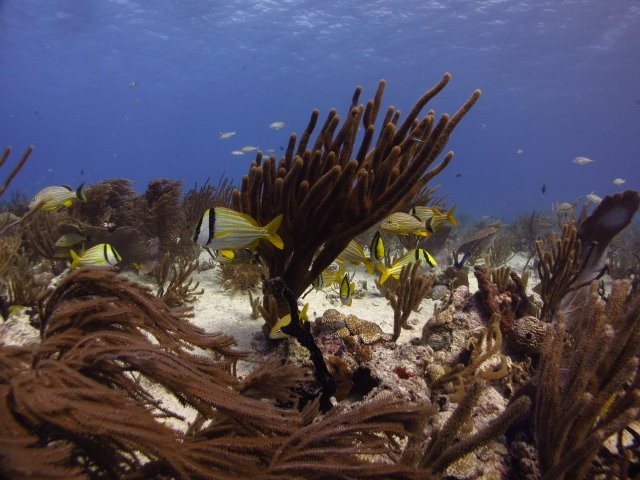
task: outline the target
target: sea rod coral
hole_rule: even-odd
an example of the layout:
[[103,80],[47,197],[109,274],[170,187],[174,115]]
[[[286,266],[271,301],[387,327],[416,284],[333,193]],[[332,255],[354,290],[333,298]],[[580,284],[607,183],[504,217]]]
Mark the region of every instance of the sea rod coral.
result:
[[[354,237],[377,223],[391,213],[403,210],[426,184],[446,167],[453,158],[453,152],[448,152],[439,164],[433,164],[444,148],[453,130],[481,95],[477,89],[452,116],[444,113],[438,120],[433,109],[421,118],[420,113],[427,103],[446,86],[452,76],[447,73],[436,84],[419,98],[403,122],[399,124],[400,112],[391,106],[387,109],[378,138],[373,140],[386,82],[380,81],[374,97],[364,105],[359,104],[361,88],[356,88],[345,120],[338,129],[341,119],[334,108],[330,111],[314,142],[310,143],[319,115],[318,109],[312,112],[308,125],[299,140],[295,134],[291,134],[284,158],[277,162],[274,156],[264,158],[259,152],[248,173],[243,178],[241,188],[233,193],[234,207],[252,216],[261,224],[265,224],[279,214],[285,214],[279,233],[284,241],[284,250],[278,250],[263,242],[258,248],[269,269],[270,277],[282,277],[298,298],[319,274],[332,262]],[[357,133],[360,122],[364,131],[360,144],[356,146]],[[286,306],[281,304],[281,314],[286,313]]]

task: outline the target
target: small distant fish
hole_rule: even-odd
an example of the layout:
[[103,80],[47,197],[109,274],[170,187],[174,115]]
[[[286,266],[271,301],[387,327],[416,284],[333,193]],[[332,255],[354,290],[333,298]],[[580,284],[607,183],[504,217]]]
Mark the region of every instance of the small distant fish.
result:
[[353,295],[355,291],[355,282],[352,281],[352,277],[345,273],[340,283],[339,296],[342,305],[351,306],[352,304]]
[[135,88],[137,85],[138,84],[137,81],[133,80],[130,80],[128,84],[129,88]]
[[223,131],[225,132],[220,132],[218,136],[219,139],[222,140],[228,139],[235,135],[236,135],[237,132],[235,131]]
[[352,239],[347,246],[338,256],[336,260],[343,262],[348,262],[354,265],[364,264],[369,274],[373,274],[374,270],[374,265],[371,258],[370,258],[365,254],[363,246],[354,239]]
[[244,152],[240,150],[233,150],[232,152],[231,150],[231,155],[238,156],[244,155]]
[[112,266],[117,264],[121,261],[121,257],[114,247],[107,243],[94,245],[94,246],[77,254],[74,250],[70,250],[70,253],[72,260],[70,267],[73,268],[85,266]]
[[567,202],[563,202],[556,204],[556,209],[561,212],[567,212],[573,210],[575,207],[575,205],[571,203]]
[[457,178],[461,177],[463,175],[460,173],[456,173],[455,176]]
[[573,159],[573,163],[577,164],[578,165],[586,165],[591,163],[595,161],[594,160],[584,156],[578,156]]
[[624,185],[622,184],[626,183],[626,180],[623,179],[619,177],[613,180],[613,184],[615,184],[617,186]]
[[408,213],[398,212],[385,217],[380,223],[380,229],[400,235],[405,235],[412,234],[424,236],[428,236],[429,234],[424,223],[417,217]]
[[259,245],[259,239],[265,239],[279,249],[284,249],[283,239],[276,233],[282,221],[283,215],[281,214],[272,219],[267,225],[261,226],[249,215],[224,207],[214,207],[206,210],[199,222],[194,233],[193,240],[200,245],[215,250],[220,250],[222,254],[230,258],[235,256],[234,250],[244,248],[253,248]]
[[422,262],[422,261],[426,262],[429,266],[433,267],[437,266],[437,263],[430,253],[421,248],[418,248],[407,251],[403,256],[397,259],[389,268],[382,264],[378,264],[378,268],[381,274],[379,280],[379,284],[381,285],[391,276],[395,278],[399,278],[402,267],[409,264],[417,261]]
[[524,152],[524,150],[520,148],[516,150],[516,153],[519,154],[523,154]]
[[545,194],[546,190],[546,184],[542,184],[541,189],[541,193],[544,194]]
[[59,248],[69,248],[82,242],[86,241],[86,237],[80,234],[73,232],[72,232],[61,235],[55,243],[55,246]]
[[52,186],[46,187],[37,193],[29,204],[30,209],[42,202],[42,210],[55,210],[62,207],[70,207],[75,199],[86,202],[86,198],[83,191],[84,182],[74,191],[70,186]]
[[257,149],[257,147],[248,145],[240,148],[241,151],[245,153],[246,153],[258,150]]
[[480,124],[480,128],[483,129],[487,127],[486,123],[482,122]]
[[602,198],[597,195],[592,191],[590,194],[586,195],[587,200],[591,203],[599,204],[602,200]]
[[[282,330],[283,327],[291,323],[291,314],[287,314],[280,318],[273,326],[268,336],[272,339],[280,339],[288,337]],[[302,322],[309,321],[308,313],[309,303],[306,303],[303,307],[299,314],[299,318]]]
[[286,122],[282,121],[274,121],[269,124],[269,127],[270,129],[279,130],[286,126],[287,125]]

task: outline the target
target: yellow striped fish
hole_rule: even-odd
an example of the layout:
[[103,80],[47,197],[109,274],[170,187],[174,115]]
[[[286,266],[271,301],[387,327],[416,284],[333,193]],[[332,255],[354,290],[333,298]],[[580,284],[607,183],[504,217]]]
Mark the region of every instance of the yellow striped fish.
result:
[[400,235],[404,235],[413,234],[423,236],[428,236],[429,233],[424,223],[415,216],[408,213],[398,212],[385,217],[380,223],[379,228],[386,231]]
[[379,231],[376,231],[372,239],[370,246],[370,253],[371,259],[375,262],[383,262],[385,254],[385,249],[382,237]]
[[337,270],[331,266],[324,269],[312,282],[312,287],[317,290],[321,290],[328,287],[332,286],[334,283],[339,284],[341,279],[345,272],[345,266],[340,266]]
[[117,264],[121,261],[121,257],[114,247],[107,243],[100,243],[78,254],[73,250],[69,250],[72,260],[70,267],[75,268],[85,266],[112,266]]
[[445,221],[455,226],[457,225],[457,220],[454,215],[455,205],[454,205],[445,212],[435,207],[416,206],[411,209],[411,213],[422,221],[426,222],[427,228],[431,227],[434,232],[443,225]]
[[374,270],[374,265],[372,260],[365,254],[364,249],[355,239],[352,239],[344,250],[338,255],[337,260],[343,262],[348,262],[354,265],[357,265],[363,263],[369,274],[373,274]]
[[42,210],[55,210],[62,207],[69,207],[72,205],[73,201],[77,199],[83,202],[86,202],[86,198],[83,191],[84,182],[74,191],[70,186],[52,186],[46,187],[39,191],[30,202],[29,207],[30,209],[41,203],[42,203]]
[[430,266],[434,268],[437,264],[436,261],[429,252],[421,248],[408,250],[401,258],[397,259],[389,268],[382,264],[378,264],[377,266],[381,274],[379,280],[379,284],[382,285],[388,278],[390,276],[397,279],[399,278],[402,267],[417,261],[419,262],[424,261]]
[[[282,331],[282,327],[290,324],[291,320],[291,314],[287,314],[280,318],[273,326],[268,336],[272,339],[279,339],[284,338],[288,335]],[[309,321],[308,313],[309,303],[306,303],[302,309],[299,313],[299,317],[302,322]]]
[[283,217],[281,213],[264,226],[260,226],[252,216],[223,207],[214,207],[205,211],[196,228],[193,239],[196,243],[212,250],[218,250],[230,259],[234,257],[233,250],[244,248],[252,248],[257,247],[260,239],[266,239],[278,249],[284,249],[283,239],[275,232],[279,229]]
[[352,277],[345,273],[340,284],[339,297],[342,304],[343,305],[351,306],[353,297],[355,290],[355,282],[351,281]]

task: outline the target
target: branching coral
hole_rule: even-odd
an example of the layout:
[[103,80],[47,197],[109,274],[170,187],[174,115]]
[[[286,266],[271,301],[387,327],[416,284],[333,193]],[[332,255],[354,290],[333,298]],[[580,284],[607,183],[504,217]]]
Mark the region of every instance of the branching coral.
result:
[[265,273],[265,269],[263,265],[258,263],[245,263],[237,264],[220,262],[218,265],[218,275],[221,281],[221,284],[224,289],[246,292],[259,286]]
[[170,307],[184,306],[185,304],[192,303],[196,300],[197,296],[203,293],[203,289],[199,289],[199,282],[195,281],[191,277],[192,273],[197,269],[197,260],[190,261],[182,257],[174,258],[166,253],[160,260],[153,271],[158,287],[158,296]]
[[565,307],[580,297],[579,290],[604,274],[607,269],[602,265],[604,258],[604,252],[614,236],[629,224],[640,205],[640,196],[637,192],[629,190],[605,198],[590,216],[583,215],[578,226],[572,222],[564,224],[560,240],[552,232],[546,244],[541,239],[535,243],[539,261],[538,271],[540,278],[540,292],[543,302],[543,306],[540,319],[549,322],[558,310],[562,302]]
[[[502,345],[502,335],[500,329],[500,318],[498,314],[494,314],[491,319],[491,323],[479,333],[470,337],[467,343],[467,349],[463,353],[464,358],[441,376],[435,379],[430,385],[431,390],[446,388],[451,394],[452,400],[456,402],[460,401],[473,378],[479,378],[486,381],[501,378],[507,375],[507,366],[505,358],[500,352]],[[500,366],[496,369],[487,366],[487,361],[494,357],[500,358]]]
[[627,297],[629,282],[615,281],[609,299],[604,303],[598,295],[596,282],[592,284],[588,304],[571,315],[570,329],[566,329],[563,315],[558,313],[555,335],[549,335],[543,349],[537,379],[537,390],[535,398],[535,428],[540,468],[544,479],[586,478],[592,466],[592,462],[602,442],[608,437],[623,429],[634,419],[640,418],[640,296]]
[[441,473],[456,460],[498,436],[518,417],[526,413],[530,407],[531,403],[528,397],[521,397],[512,403],[497,417],[481,430],[455,443],[463,427],[470,419],[483,389],[483,381],[477,378],[469,386],[464,395],[460,400],[458,406],[444,426],[432,435],[425,452],[420,462],[421,466],[428,467],[431,476],[425,478],[441,478]]
[[123,178],[115,178],[102,181],[85,188],[86,202],[76,202],[70,209],[71,215],[80,222],[95,226],[111,225],[115,228],[126,225],[139,225],[143,210],[135,206],[136,193],[131,180]]
[[428,276],[419,272],[420,262],[414,262],[401,268],[399,280],[391,282],[389,287],[382,287],[383,293],[391,305],[394,311],[394,326],[393,341],[399,338],[402,328],[409,328],[407,321],[409,316],[412,311],[416,311],[422,300],[430,294],[435,277],[434,275]]
[[580,259],[582,244],[578,238],[575,224],[569,222],[563,226],[561,237],[557,238],[554,232],[550,233],[547,242],[539,240],[535,243],[539,261],[538,272],[541,280],[540,287],[540,294],[543,301],[543,305],[540,317],[543,321],[549,322],[559,306],[563,298],[575,287],[574,283],[580,273],[581,267]]
[[[70,273],[40,305],[42,343],[28,349],[0,344],[0,459],[0,476],[11,478],[155,478],[253,478],[260,480],[307,478],[401,479],[421,478],[453,461],[460,455],[499,433],[501,427],[457,443],[450,433],[432,442],[438,449],[423,463],[421,449],[425,439],[424,425],[434,410],[433,406],[383,398],[349,406],[340,406],[320,416],[318,400],[300,406],[299,387],[310,380],[304,369],[272,359],[267,359],[242,381],[229,374],[229,363],[244,355],[231,347],[232,338],[219,334],[207,334],[176,316],[147,288],[119,277],[110,269],[80,268]],[[181,418],[154,398],[150,385],[159,385],[179,401],[193,408],[199,415],[183,432],[166,423],[166,418]],[[469,408],[455,418],[465,423]],[[205,355],[190,352],[196,346],[209,353]],[[403,457],[403,451],[419,452],[417,456]]]
[[[15,177],[23,167],[33,150],[33,146],[28,146],[23,155],[16,164],[11,170],[0,187],[0,196],[2,196],[9,186]],[[0,168],[2,168],[8,159],[11,152],[11,147],[5,147],[5,148],[0,156]]]
[[181,206],[181,194],[182,180],[156,179],[150,181],[144,196],[146,204],[147,213],[144,218],[142,229],[148,237],[157,237],[159,241],[159,254],[170,253],[175,255],[182,248],[188,248],[192,245],[190,238],[181,238],[180,234],[185,230],[185,216]]
[[66,212],[52,211],[38,211],[29,217],[21,226],[28,249],[46,259],[54,259],[58,254],[55,244],[62,233],[61,226],[68,224],[71,220]]
[[[439,164],[432,166],[437,157],[443,150],[452,131],[479,97],[481,91],[475,91],[453,116],[445,114],[437,121],[433,110],[419,120],[420,110],[449,82],[450,74],[446,75],[418,100],[403,123],[398,126],[399,112],[392,107],[387,110],[378,139],[374,144],[375,123],[380,109],[385,82],[380,82],[374,98],[364,105],[358,105],[361,89],[355,90],[347,118],[338,130],[340,119],[335,110],[331,110],[314,143],[309,143],[320,113],[315,109],[298,143],[295,134],[291,136],[283,159],[278,164],[273,156],[266,159],[259,153],[248,174],[243,178],[240,190],[233,193],[234,207],[253,216],[262,225],[282,212],[285,216],[279,233],[284,241],[284,250],[278,250],[263,242],[259,247],[261,256],[266,262],[271,277],[282,277],[298,298],[317,276],[330,264],[355,236],[374,225],[390,213],[402,210],[429,181],[446,167],[454,156],[450,151]],[[360,145],[355,147],[359,122],[365,130]],[[286,311],[285,305],[281,304],[282,314]]]
[[222,176],[215,187],[210,184],[208,179],[199,189],[197,186],[186,193],[182,203],[182,210],[184,211],[188,233],[190,237],[206,209],[218,206],[231,207],[232,199],[232,193],[235,187],[231,181],[226,177]]

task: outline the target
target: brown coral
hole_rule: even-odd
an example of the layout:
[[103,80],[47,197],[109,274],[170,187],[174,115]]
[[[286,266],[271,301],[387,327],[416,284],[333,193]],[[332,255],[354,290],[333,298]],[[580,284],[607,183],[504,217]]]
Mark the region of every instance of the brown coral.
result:
[[[374,144],[375,124],[386,82],[380,82],[374,98],[365,105],[358,105],[361,89],[356,88],[347,117],[339,130],[340,118],[334,109],[330,112],[314,143],[309,143],[319,115],[316,109],[312,114],[308,125],[298,143],[295,133],[291,136],[283,159],[278,164],[273,156],[266,159],[259,153],[239,191],[234,192],[234,207],[253,216],[261,225],[280,214],[285,216],[279,232],[284,241],[284,250],[278,250],[262,241],[259,247],[261,257],[265,260],[271,277],[282,277],[298,298],[319,274],[329,265],[354,237],[377,223],[390,213],[403,209],[426,184],[446,167],[454,155],[450,151],[439,164],[432,166],[438,155],[442,152],[451,132],[479,97],[480,92],[476,91],[451,118],[445,114],[437,121],[433,110],[419,120],[418,115],[428,101],[443,89],[451,75],[446,75],[418,100],[403,123],[398,126],[399,112],[392,107],[387,110],[378,139]],[[355,145],[359,122],[365,130],[359,148]],[[287,310],[282,303],[282,314]]]
[[596,282],[592,284],[587,306],[572,314],[569,330],[565,328],[564,315],[558,314],[555,332],[546,337],[537,378],[537,390],[535,398],[535,426],[539,463],[544,479],[587,478],[598,450],[606,438],[623,429],[640,414],[640,296],[628,297],[629,283],[624,281],[615,281],[609,298],[605,304],[598,295]]

